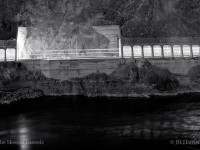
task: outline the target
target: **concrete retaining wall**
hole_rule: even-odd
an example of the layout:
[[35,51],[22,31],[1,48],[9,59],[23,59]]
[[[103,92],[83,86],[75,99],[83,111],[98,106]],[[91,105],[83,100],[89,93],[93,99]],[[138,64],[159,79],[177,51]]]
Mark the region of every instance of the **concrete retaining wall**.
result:
[[109,74],[115,70],[118,66],[120,62],[120,59],[114,59],[104,60],[98,59],[100,60],[59,60],[61,61],[55,60],[34,60],[20,61],[24,64],[31,70],[41,70],[44,75],[49,78],[51,78],[63,80],[67,80],[73,78],[79,78],[83,77],[92,73],[99,72],[104,72],[108,74]]
[[[112,73],[115,69],[117,69],[120,64],[124,62],[120,59],[98,59],[93,60],[28,60],[20,61],[24,64],[31,70],[41,70],[44,75],[49,78],[52,78],[62,80],[67,80],[73,78],[80,78],[95,72],[103,72],[108,74]],[[188,73],[189,69],[197,65],[200,65],[200,59],[170,59],[172,60],[166,59],[149,59],[150,62],[155,66],[168,69],[170,72],[180,74],[186,75]],[[139,64],[140,66],[142,60],[141,59],[137,59],[136,61],[139,67]],[[128,63],[134,60],[130,59],[127,59],[126,58],[125,63]]]
[[200,65],[200,59],[191,59],[187,58],[189,59],[180,59],[164,60],[151,60],[150,62],[154,65],[161,68],[165,68],[169,70],[170,72],[178,74],[187,75],[188,71],[193,67],[197,65]]

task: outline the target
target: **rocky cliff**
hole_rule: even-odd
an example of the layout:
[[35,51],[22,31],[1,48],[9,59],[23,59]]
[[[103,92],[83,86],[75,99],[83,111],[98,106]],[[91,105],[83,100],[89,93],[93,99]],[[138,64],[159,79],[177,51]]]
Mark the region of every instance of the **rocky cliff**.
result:
[[122,0],[111,0],[110,5],[113,9],[107,12],[106,13],[106,18],[112,21],[117,24],[121,24],[123,34],[124,36],[133,37],[163,37],[170,36],[168,37],[175,36],[200,36],[200,31],[197,26],[199,25],[200,17],[199,18],[200,8],[200,2],[197,0],[138,0],[128,0],[130,1]]
[[[83,34],[90,35],[97,38],[90,38],[90,40],[94,40],[103,39],[90,29],[92,25],[102,25],[115,24],[121,26],[123,36],[130,37],[149,37],[172,36],[200,36],[199,23],[200,25],[200,1],[196,0],[25,0],[15,0],[14,2],[11,0],[1,0],[0,11],[0,32],[5,34],[1,35],[1,39],[10,38],[14,36],[16,29],[16,24],[32,27],[36,27],[36,29],[30,31],[31,40],[36,44],[41,41],[44,45],[44,47],[58,47],[60,48],[68,46],[71,41],[71,47],[74,47],[74,38],[77,37],[81,41],[79,46],[89,47],[92,45],[84,45],[85,39],[83,38]],[[34,38],[41,36],[38,40]],[[103,44],[105,47],[106,43],[104,40]],[[52,44],[52,38],[54,39]],[[44,43],[48,42],[48,44]]]

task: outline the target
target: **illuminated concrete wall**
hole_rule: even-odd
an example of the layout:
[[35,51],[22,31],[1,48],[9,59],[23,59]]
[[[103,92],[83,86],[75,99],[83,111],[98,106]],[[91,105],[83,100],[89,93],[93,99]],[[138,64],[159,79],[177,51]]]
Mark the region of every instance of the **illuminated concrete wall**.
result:
[[[19,27],[18,30],[17,44],[18,56],[17,58],[20,60],[23,59],[49,59],[53,58],[54,59],[54,55],[59,55],[55,59],[60,60],[67,52],[70,56],[65,57],[64,59],[75,59],[75,58],[79,59],[78,56],[83,56],[83,54],[82,50],[87,49],[87,54],[84,52],[85,56],[92,57],[90,54],[100,57],[103,55],[101,49],[110,49],[114,50],[112,52],[110,51],[106,53],[109,55],[115,55],[112,57],[121,57],[121,34],[120,27],[116,25],[110,25],[106,26],[95,26],[93,27],[96,31],[94,35],[86,35],[82,36],[88,40],[73,39],[75,43],[76,47],[76,49],[73,48],[71,49],[64,44],[70,41],[66,38],[62,39],[62,38],[57,39],[51,38],[50,43],[47,39],[46,41],[44,40],[49,38],[41,35],[31,37],[27,37],[27,32],[30,33],[34,33],[34,28]],[[89,39],[96,39],[99,34],[103,35],[104,38],[109,41],[108,46],[105,45],[105,43],[101,42],[102,39],[97,40],[95,44],[95,42],[91,43]],[[88,52],[91,48],[85,48],[84,45],[80,46],[81,42],[87,42],[85,43],[81,43],[87,46],[89,46],[87,44],[95,45],[96,44],[97,46],[91,49],[99,49],[99,52],[94,53]],[[55,42],[53,48],[53,49],[49,49],[48,45],[45,48],[45,44],[47,44],[51,45],[52,44],[51,40]],[[58,45],[61,40],[65,47],[61,46],[62,48],[57,47],[54,49],[54,47],[57,43]],[[101,44],[101,47],[107,47],[105,48],[98,48],[98,43]],[[47,53],[50,58],[45,57]],[[72,50],[70,55],[68,50]],[[61,53],[58,51],[60,51],[64,52],[62,54],[58,54]],[[59,39],[60,41],[56,43]],[[40,47],[42,46],[44,45],[44,47]],[[74,51],[77,50],[76,52]]]
[[28,52],[27,52],[25,47],[25,43],[27,36],[27,28],[25,27],[18,27],[17,42],[17,57],[18,61],[20,59],[28,59],[30,58]]

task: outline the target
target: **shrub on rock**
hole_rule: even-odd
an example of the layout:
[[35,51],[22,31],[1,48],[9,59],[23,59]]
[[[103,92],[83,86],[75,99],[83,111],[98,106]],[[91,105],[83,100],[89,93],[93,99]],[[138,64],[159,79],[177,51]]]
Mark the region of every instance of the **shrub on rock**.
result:
[[171,72],[166,69],[159,68],[155,66],[152,65],[149,61],[145,60],[144,62],[140,62],[142,63],[140,67],[138,67],[137,63],[133,62],[129,64],[126,64],[121,66],[109,76],[113,77],[111,78],[119,79],[125,82],[134,83],[142,83],[150,86],[154,86],[156,88],[160,90],[172,90],[179,87],[179,82]]
[[175,77],[169,70],[161,68],[154,66],[149,62],[145,60],[139,71],[139,79],[141,83],[144,83],[150,85],[155,85],[156,88],[160,90],[172,90],[178,87],[179,87],[179,82]]

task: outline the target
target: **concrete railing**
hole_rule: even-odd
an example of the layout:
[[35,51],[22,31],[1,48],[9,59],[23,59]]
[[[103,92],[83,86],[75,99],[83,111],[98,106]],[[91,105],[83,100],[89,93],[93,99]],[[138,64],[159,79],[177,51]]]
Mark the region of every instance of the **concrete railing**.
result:
[[30,56],[31,59],[43,59],[53,60],[74,59],[100,59],[100,58],[104,59],[109,58],[107,59],[116,58],[150,58],[148,59],[155,58],[187,58],[200,57],[200,45],[195,44],[195,45],[165,45],[151,45],[145,44],[147,45],[138,45],[130,46],[126,45],[122,46],[121,50],[117,48],[115,49],[78,49],[58,50],[47,50],[43,51],[41,50],[35,51],[39,53],[32,53]]
[[190,58],[196,57],[200,57],[200,46],[198,45],[152,45],[136,45],[132,46],[122,46],[122,57],[125,58],[181,58],[192,57]]
[[76,49],[58,50],[47,50],[43,51],[39,50],[37,52],[39,53],[34,53],[30,54],[30,58],[33,59],[43,59],[54,60],[71,59],[91,59],[108,58],[119,58],[119,49],[117,48],[115,49]]

